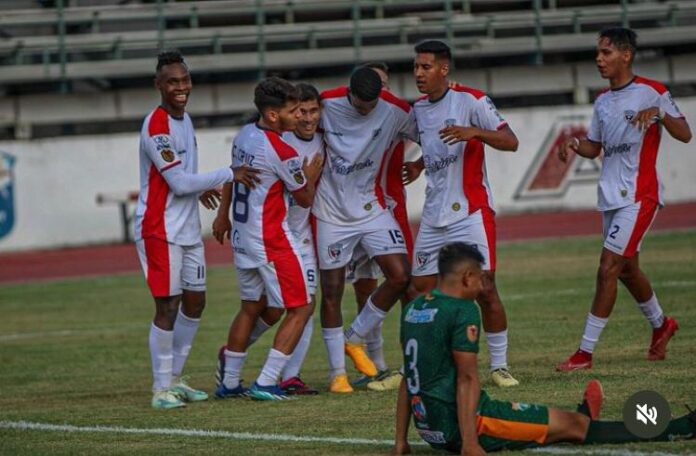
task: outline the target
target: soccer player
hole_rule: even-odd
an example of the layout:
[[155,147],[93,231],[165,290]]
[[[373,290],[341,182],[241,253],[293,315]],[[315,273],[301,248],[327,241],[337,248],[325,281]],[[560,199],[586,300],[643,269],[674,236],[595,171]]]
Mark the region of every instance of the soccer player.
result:
[[[309,161],[320,167],[324,151],[323,136],[317,130],[321,113],[320,96],[316,88],[310,84],[300,83],[295,85],[299,93],[299,107],[300,117],[294,132],[284,132],[282,138],[295,149],[300,159]],[[287,219],[288,226],[298,245],[304,266],[311,302],[312,309],[314,308],[317,277],[316,257],[312,233],[309,220],[311,209],[300,206],[290,197]],[[281,375],[280,388],[290,395],[309,395],[318,394],[317,390],[307,386],[300,377],[300,371],[309,347],[313,330],[313,321],[310,316],[305,326],[301,337]],[[279,321],[283,313],[283,308],[266,307],[256,322],[249,339],[249,345],[253,344],[262,334]],[[229,217],[230,198],[226,197],[213,224],[214,237],[222,244],[225,237],[229,238],[232,227]],[[219,386],[223,379],[226,364],[225,345],[219,351],[218,374],[218,389],[224,392]]]
[[484,256],[484,286],[480,295],[476,298],[482,310],[484,327],[490,354],[491,379],[500,387],[516,386],[518,382],[508,370],[507,359],[508,340],[506,314],[495,283],[496,253],[495,214],[493,207],[492,196],[486,173],[484,150],[485,145],[504,151],[516,151],[518,140],[491,100],[482,91],[459,85],[449,86],[448,77],[451,54],[449,47],[441,41],[430,40],[419,43],[415,48],[414,74],[418,90],[425,95],[414,104],[423,155],[418,161],[406,164],[407,182],[413,180],[425,167],[427,183],[425,203],[414,251],[410,292],[411,297],[426,293],[435,286],[437,275],[437,252],[446,242],[461,241],[474,243]]
[[[316,220],[316,238],[322,289],[321,315],[322,333],[328,352],[331,377],[330,391],[344,393],[353,392],[346,375],[344,350],[352,359],[359,371],[368,376],[376,376],[377,369],[363,350],[363,338],[383,321],[388,311],[405,291],[408,284],[409,268],[404,237],[388,208],[380,181],[387,151],[394,141],[402,137],[416,138],[416,131],[410,105],[383,89],[379,75],[371,68],[359,67],[351,74],[350,87],[340,87],[322,93],[323,110],[321,119],[327,151],[322,178],[312,210]],[[363,309],[344,332],[341,311],[346,266],[358,244],[376,261],[385,277],[385,282],[370,295]]]
[[[481,317],[474,301],[484,286],[484,257],[474,245],[461,242],[444,245],[438,255],[438,287],[410,302],[402,312],[401,333],[405,371],[398,395],[394,454],[410,453],[407,437],[411,414],[417,432],[431,447],[468,455],[479,455],[489,451],[524,449],[559,442],[584,443],[619,443],[643,441],[627,430],[623,422],[598,421],[603,399],[601,384],[596,379],[589,382],[577,412],[566,411],[541,405],[493,400],[480,387],[477,365]],[[672,420],[664,432],[652,440],[663,441],[693,438],[696,428],[696,412],[692,411],[688,415]]]
[[155,85],[161,96],[161,104],[145,118],[140,137],[140,192],[134,222],[136,247],[148,286],[154,299],[156,311],[149,334],[149,343],[154,381],[152,407],[159,409],[183,407],[186,401],[199,401],[207,399],[207,393],[190,388],[181,374],[193,342],[205,304],[205,262],[197,204],[199,195],[227,182],[237,181],[253,187],[257,171],[245,165],[237,168],[222,168],[211,172],[198,174],[198,151],[192,122],[185,110],[192,87],[190,74],[181,54],[177,52],[164,52],[159,55],[156,70]]
[[[413,242],[413,237],[409,223],[406,204],[406,193],[401,174],[404,161],[405,140],[394,141],[385,158],[386,164],[382,170],[381,185],[385,192],[385,199],[389,208],[398,224],[403,235],[409,260],[412,258]],[[384,358],[382,328],[381,324],[371,330],[365,337],[365,344],[368,356],[376,366],[378,372],[376,376],[370,377],[363,375],[351,383],[355,388],[365,386],[369,389],[381,391],[398,388],[401,377],[398,371],[390,371]],[[368,298],[377,288],[381,272],[376,262],[368,256],[366,252],[361,246],[357,246],[347,267],[347,280],[352,281],[359,313],[364,307]],[[368,62],[364,66],[373,69],[380,77],[384,89],[390,91],[388,65],[383,62]]]
[[[306,272],[298,242],[288,226],[287,215],[290,195],[294,203],[304,208],[310,207],[314,198],[315,184],[321,171],[321,161],[303,162],[295,149],[282,139],[283,132],[295,130],[300,115],[298,91],[290,82],[274,77],[263,80],[255,87],[254,102],[260,115],[258,122],[245,125],[234,140],[232,151],[232,165],[246,163],[260,170],[259,182],[253,189],[236,183],[233,189],[223,188],[223,200],[221,206],[229,206],[230,192],[233,222],[231,238],[242,305],[230,327],[225,351],[222,380],[215,392],[216,398],[248,396],[258,400],[283,400],[289,396],[278,384],[279,377],[290,359],[312,313],[312,309]],[[257,320],[267,306],[285,309],[285,315],[274,338],[273,346],[258,378],[248,390],[241,385],[240,373],[247,354],[249,339]]]
[[596,62],[601,77],[609,80],[610,88],[600,94],[594,102],[594,111],[587,139],[570,138],[559,147],[559,158],[565,161],[571,152],[590,159],[598,158],[604,150],[598,188],[598,209],[602,212],[604,242],[597,274],[597,284],[592,306],[587,318],[579,349],[563,363],[556,366],[558,371],[569,371],[592,368],[592,354],[615,304],[618,279],[625,285],[653,329],[652,338],[647,357],[651,361],[665,359],[668,343],[678,329],[678,322],[673,318],[665,316],[649,280],[639,266],[639,252],[642,241],[663,202],[661,194],[661,184],[655,167],[663,126],[673,138],[686,143],[692,138],[689,126],[665,86],[656,81],[637,76],[633,73],[632,64],[637,45],[635,32],[625,28],[611,28],[601,31],[598,40]]

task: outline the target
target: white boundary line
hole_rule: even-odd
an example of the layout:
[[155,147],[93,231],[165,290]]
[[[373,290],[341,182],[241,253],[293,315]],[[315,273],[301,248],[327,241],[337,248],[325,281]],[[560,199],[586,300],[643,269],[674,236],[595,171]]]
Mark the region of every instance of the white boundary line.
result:
[[[393,440],[303,436],[284,434],[275,434],[240,432],[167,428],[129,428],[117,426],[88,426],[62,425],[21,421],[10,421],[2,420],[0,424],[0,429],[7,429],[29,431],[67,432],[74,433],[109,433],[147,435],[180,436],[190,437],[221,438],[236,440],[247,440],[273,442],[294,442],[340,444],[387,446],[393,445]],[[658,452],[644,452],[621,449],[592,449],[587,446],[572,448],[551,447],[528,450],[537,453],[560,455],[570,455],[581,454],[619,456],[678,456],[674,453]],[[424,446],[425,442],[411,442],[411,445]]]

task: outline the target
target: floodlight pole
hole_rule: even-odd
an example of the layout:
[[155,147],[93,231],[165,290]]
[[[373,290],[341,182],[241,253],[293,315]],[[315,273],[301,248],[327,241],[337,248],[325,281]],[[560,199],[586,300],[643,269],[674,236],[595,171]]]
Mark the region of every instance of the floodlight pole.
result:
[[542,39],[543,29],[541,18],[541,11],[542,7],[541,0],[534,0],[533,4],[535,19],[535,33],[536,49],[535,64],[539,65],[543,65]]
[[354,59],[356,64],[361,63],[361,48],[362,42],[360,30],[360,21],[361,17],[360,0],[352,0],[352,13],[351,13],[353,24],[353,37]]
[[60,93],[68,93],[68,87],[66,71],[67,52],[66,54],[65,42],[66,26],[64,18],[64,0],[57,0],[58,37],[59,59],[60,87]]
[[258,73],[258,79],[260,80],[266,78],[266,44],[264,34],[265,16],[265,12],[263,4],[263,0],[256,0],[256,15],[257,37],[257,43]]

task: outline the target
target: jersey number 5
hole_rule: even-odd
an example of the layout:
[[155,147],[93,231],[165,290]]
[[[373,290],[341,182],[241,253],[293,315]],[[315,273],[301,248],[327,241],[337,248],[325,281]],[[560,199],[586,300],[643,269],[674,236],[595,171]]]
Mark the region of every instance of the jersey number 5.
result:
[[417,395],[420,389],[419,375],[417,367],[418,344],[416,339],[411,338],[407,342],[405,348],[405,355],[411,358],[410,362],[408,363],[406,375],[406,382],[408,390],[411,395]]
[[233,220],[240,223],[246,223],[248,219],[249,211],[248,203],[249,189],[243,184],[236,182],[233,189],[234,193],[234,199],[232,209]]

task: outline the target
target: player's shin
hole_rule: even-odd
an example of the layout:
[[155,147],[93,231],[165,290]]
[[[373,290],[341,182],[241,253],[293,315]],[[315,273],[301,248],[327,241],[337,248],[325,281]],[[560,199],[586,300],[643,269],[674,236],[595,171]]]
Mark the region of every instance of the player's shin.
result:
[[310,316],[310,318],[305,325],[302,335],[293,352],[282,374],[282,380],[284,381],[294,377],[298,377],[303,363],[308,351],[313,331],[313,320]]
[[330,374],[332,378],[337,376],[346,374],[345,363],[343,327],[338,327],[336,328],[322,328],[322,334],[327,350],[330,369]]
[[193,318],[185,315],[180,308],[174,325],[173,336],[173,361],[172,374],[174,378],[178,378],[181,374],[191,348],[194,339],[200,323],[200,318]]
[[153,323],[150,330],[149,337],[149,345],[151,358],[153,377],[153,392],[165,391],[171,387],[173,359],[173,353],[172,355],[174,331],[166,331],[158,327]]
[[369,297],[363,309],[355,318],[348,329],[345,332],[345,337],[347,342],[353,344],[362,344],[363,340],[370,330],[380,325],[388,313],[376,307],[372,299],[374,295]]

